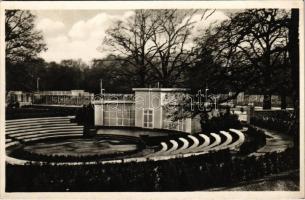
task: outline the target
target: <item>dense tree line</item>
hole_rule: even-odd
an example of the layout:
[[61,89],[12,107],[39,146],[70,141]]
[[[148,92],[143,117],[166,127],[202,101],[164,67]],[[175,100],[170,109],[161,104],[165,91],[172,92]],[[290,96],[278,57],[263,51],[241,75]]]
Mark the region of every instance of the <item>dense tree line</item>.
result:
[[[210,55],[204,59],[199,59],[196,68],[201,70],[202,73],[207,72],[204,76],[212,89],[216,90],[220,89],[233,92],[235,97],[241,91],[252,93],[264,94],[264,108],[270,109],[271,105],[271,94],[278,94],[283,97],[288,96],[292,96],[291,91],[293,91],[292,80],[297,77],[291,75],[292,63],[291,55],[288,52],[289,41],[288,36],[290,29],[290,11],[275,9],[250,9],[241,12],[237,12],[231,15],[229,19],[224,21],[218,26],[212,29],[208,29],[205,34],[197,39],[199,44],[198,55],[203,54],[202,58],[206,55]],[[196,77],[201,77],[198,73]],[[198,70],[194,70],[194,74]]]
[[7,82],[6,87],[7,91],[12,90],[33,91],[37,91],[37,81],[39,81],[39,90],[68,90],[81,89],[95,93],[100,93],[100,80],[103,79],[103,87],[107,92],[130,93],[133,86],[128,79],[119,74],[120,62],[114,60],[112,56],[108,58],[101,60],[94,60],[91,65],[87,64],[80,60],[64,60],[59,63],[55,62],[46,62],[41,59],[33,59],[22,62],[7,65],[6,72],[6,76]]
[[[53,62],[47,63],[36,56],[47,48],[43,40],[42,33],[36,30],[34,26],[35,16],[28,11],[10,10],[6,12],[6,40],[7,90],[24,90],[31,91],[36,90],[37,79],[39,78],[41,90],[57,90],[84,89],[95,93],[99,92],[99,81],[103,79],[103,86],[110,92],[130,92],[132,87],[152,87],[158,84],[162,87],[175,87],[179,86],[188,87],[195,90],[209,87],[211,93],[224,93],[233,92],[233,98],[240,92],[257,93],[264,94],[264,108],[270,108],[270,94],[278,94],[282,96],[297,96],[296,91],[297,84],[295,80],[298,75],[298,65],[295,55],[298,44],[297,25],[298,10],[294,10],[293,15],[290,10],[272,9],[251,9],[231,13],[228,19],[217,25],[211,26],[195,37],[192,33],[197,22],[203,21],[213,14],[214,10],[137,10],[134,15],[124,21],[117,21],[107,30],[106,35],[100,47],[101,51],[107,50],[114,53],[105,58],[92,60],[92,63],[84,63],[80,60],[64,60],[58,63]],[[201,15],[201,19],[193,20],[196,15]]]

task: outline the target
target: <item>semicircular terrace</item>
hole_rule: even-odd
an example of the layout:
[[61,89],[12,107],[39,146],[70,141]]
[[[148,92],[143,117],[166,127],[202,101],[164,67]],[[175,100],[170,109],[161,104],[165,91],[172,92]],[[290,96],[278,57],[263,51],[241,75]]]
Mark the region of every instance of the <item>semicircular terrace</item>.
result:
[[[114,160],[102,161],[108,163],[133,162],[140,162],[148,160],[158,160],[169,159],[179,157],[184,157],[207,153],[211,151],[216,151],[224,149],[238,150],[239,146],[244,142],[245,138],[244,134],[240,131],[235,129],[231,129],[228,131],[221,131],[218,133],[214,133],[206,134],[202,133],[195,135],[185,134],[187,135],[161,141],[156,151],[143,157],[137,157]],[[68,116],[64,117],[55,117],[35,118],[11,120],[6,120],[6,137],[5,144],[7,149],[13,146],[30,142],[54,138],[78,137],[83,135],[83,126],[70,122],[75,116]],[[15,164],[24,164],[32,161],[22,160],[8,156],[7,157],[7,162]],[[84,162],[73,162],[72,164],[84,164]],[[88,164],[93,164],[96,162],[85,162]],[[235,138],[231,136],[235,134]]]
[[[161,141],[159,150],[154,153],[149,156],[156,157],[167,156],[172,157],[176,155],[193,155],[198,154],[207,153],[211,151],[216,151],[226,149],[234,150],[238,150],[239,146],[244,142],[245,138],[244,134],[240,131],[235,129],[231,129],[228,131],[220,131],[219,133],[215,133],[205,134],[201,133],[197,135],[188,135],[184,137],[180,137],[176,139],[171,139],[167,141]],[[235,137],[231,136],[234,135]]]

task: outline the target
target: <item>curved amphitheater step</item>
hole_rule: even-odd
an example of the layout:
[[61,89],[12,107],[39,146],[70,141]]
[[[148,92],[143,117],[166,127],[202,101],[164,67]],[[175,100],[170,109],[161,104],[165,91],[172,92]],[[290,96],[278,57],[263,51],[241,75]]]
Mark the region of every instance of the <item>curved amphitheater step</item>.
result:
[[74,134],[81,134],[84,132],[81,130],[67,130],[65,131],[55,132],[51,133],[49,132],[39,133],[28,135],[27,135],[16,137],[15,138],[19,140],[23,140],[25,139],[38,137],[50,135],[60,135],[67,134],[65,135]]
[[19,144],[19,142],[17,141],[12,141],[5,144],[5,146],[6,148],[11,146]]
[[[167,144],[167,150],[157,152],[157,155],[170,155],[184,154],[189,152],[198,146],[200,142],[199,141],[195,136],[189,135],[186,137],[181,137],[175,140],[177,140],[178,141],[172,140],[164,144]],[[181,144],[179,147],[179,143]]]
[[58,128],[46,130],[41,130],[25,132],[12,134],[7,134],[6,138],[17,139],[21,139],[37,135],[50,134],[63,133],[78,132],[82,132],[83,129],[80,127],[76,128]]
[[211,150],[215,147],[221,143],[221,138],[218,134],[214,133],[209,134],[214,138],[214,142],[208,146],[203,149],[205,150]]
[[204,149],[205,147],[209,146],[211,141],[209,137],[207,135],[203,134],[199,134],[199,135],[202,139],[203,137],[204,143],[198,147],[199,151]]
[[23,139],[24,142],[26,142],[40,140],[53,138],[66,137],[82,136],[84,134],[80,133],[78,134],[68,134],[60,135],[62,134],[52,135],[48,135],[40,137],[36,137],[28,139]]
[[[158,151],[149,156],[165,156],[183,154],[195,153],[199,153],[211,151],[216,151],[224,149],[228,149],[235,150],[244,142],[245,138],[244,134],[240,131],[235,129],[231,129],[228,131],[221,131],[218,133],[212,133],[209,135],[202,134],[194,135],[189,135],[186,137],[181,137],[174,140],[173,139],[166,142],[161,143],[162,148]],[[237,135],[237,139],[233,138],[232,134]]]
[[12,131],[19,130],[21,128],[23,128],[29,126],[32,128],[48,127],[59,126],[66,125],[64,126],[71,125],[77,125],[77,123],[61,122],[48,122],[50,123],[46,123],[28,124],[19,125],[11,126],[6,126],[6,128],[5,128],[8,133],[8,131]]
[[[211,151],[215,151],[223,149],[229,149],[236,150],[245,140],[245,136],[241,131],[234,129],[229,129],[229,131],[221,131],[218,133],[191,135],[184,136],[160,142],[160,149],[154,153],[147,155],[145,159],[148,157],[164,159],[177,157],[178,156],[186,156],[204,153]],[[83,126],[80,126],[75,123],[71,123],[72,115],[67,117],[57,117],[35,118],[16,120],[10,120],[6,121],[6,138],[5,142],[7,147],[18,144],[21,142],[27,142],[52,138],[78,136],[82,136]]]
[[244,142],[245,140],[245,136],[241,131],[234,129],[229,129],[229,131],[234,133],[238,135],[238,139],[227,147],[231,148],[229,149],[236,149],[240,147]]
[[76,129],[78,130],[84,127],[83,126],[75,125],[73,125],[65,124],[61,126],[45,127],[36,128],[32,128],[29,126],[20,128],[19,130],[10,131],[6,131],[6,134],[10,136],[17,136],[22,135],[28,133],[36,133],[40,131],[41,132],[54,132],[56,130],[62,130],[69,129],[69,130]]
[[192,145],[190,145],[186,148],[181,148],[177,150],[179,151],[174,152],[177,154],[178,153],[182,154],[189,153],[193,151],[195,151],[196,147],[197,149],[200,143],[199,138],[196,137],[192,135],[188,135],[187,137],[192,141]]
[[189,144],[188,140],[184,139],[186,138],[180,137],[179,140],[184,144],[181,146],[182,147],[178,149],[174,152],[177,154],[181,153],[182,152],[189,147],[190,143]]
[[174,151],[177,150],[178,146],[178,143],[174,140],[170,140],[170,142],[172,145],[172,147],[167,151],[165,152],[170,153]]
[[147,156],[156,156],[161,154],[165,152],[169,149],[168,144],[167,146],[166,142],[161,142],[160,144],[161,148],[158,152],[157,150],[156,152],[149,155]]
[[[190,136],[194,142],[194,144],[185,150],[181,152],[183,153],[192,153],[203,152],[208,150],[211,148],[221,144],[223,142],[218,134],[213,133],[209,136],[202,134],[200,135],[202,136]],[[200,146],[199,144],[199,140],[203,140],[203,142]],[[213,142],[211,144],[211,141],[215,141]]]
[[60,118],[44,117],[46,118],[29,118],[25,120],[19,121],[12,120],[8,120],[6,121],[6,125],[15,125],[13,126],[17,125],[21,124],[20,125],[29,123],[36,124],[34,123],[39,123],[56,122],[63,122],[61,121],[65,122],[70,121],[72,119],[74,119],[70,117]]
[[51,124],[57,123],[59,124],[70,123],[71,119],[69,118],[59,118],[51,119],[53,118],[48,118],[46,119],[42,119],[30,120],[30,119],[26,121],[17,121],[9,122],[11,121],[6,121],[6,128],[10,129],[11,128],[17,127],[21,127],[28,124],[36,125]]
[[83,132],[83,126],[78,125],[75,123],[71,123],[71,119],[75,117],[71,116],[64,117],[53,117],[37,118],[33,118],[13,120],[6,120],[6,147],[16,144],[15,142],[23,141],[24,142],[51,138],[62,137],[81,136]]
[[226,139],[220,144],[213,148],[215,150],[219,150],[227,148],[227,146],[231,143],[233,138],[232,137],[228,132],[224,131],[220,131],[220,135],[221,133]]
[[6,143],[12,142],[12,139],[8,138],[6,138],[5,140],[5,144]]
[[188,148],[190,150],[194,149],[194,148],[198,147],[199,143],[199,141],[195,136],[189,135],[187,136],[193,141],[193,145]]
[[63,116],[59,117],[49,117],[33,118],[28,118],[20,119],[6,120],[6,123],[12,123],[21,122],[19,123],[23,122],[36,121],[44,121],[51,120],[66,119],[72,119],[76,117],[74,116]]

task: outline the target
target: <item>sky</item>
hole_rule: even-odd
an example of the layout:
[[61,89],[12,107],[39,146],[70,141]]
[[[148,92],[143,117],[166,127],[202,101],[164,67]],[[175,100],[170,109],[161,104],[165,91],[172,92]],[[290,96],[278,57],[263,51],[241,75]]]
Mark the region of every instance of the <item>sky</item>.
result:
[[[81,59],[87,63],[96,58],[101,59],[107,56],[109,52],[99,50],[99,49],[106,34],[107,29],[118,20],[124,21],[135,14],[133,10],[36,10],[32,13],[37,16],[36,21],[36,29],[41,30],[43,34],[48,50],[39,55],[48,62],[52,61],[59,62],[64,59]],[[196,27],[194,33],[198,33],[207,27],[211,24],[219,23],[228,18],[226,12],[227,11],[217,10],[206,20],[202,20]],[[194,16],[194,20],[198,20],[202,17],[199,14]]]

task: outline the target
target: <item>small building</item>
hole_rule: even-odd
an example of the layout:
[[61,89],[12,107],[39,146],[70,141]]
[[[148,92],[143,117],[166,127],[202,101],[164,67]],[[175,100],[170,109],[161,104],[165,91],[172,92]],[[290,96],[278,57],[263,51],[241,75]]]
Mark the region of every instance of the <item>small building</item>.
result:
[[134,127],[135,125],[135,106],[134,95],[111,95],[107,94],[102,96],[98,99],[93,100],[94,108],[94,114],[95,118],[94,122],[95,126],[127,126]]
[[[188,89],[180,88],[134,88],[133,91],[135,91],[135,126],[138,127],[148,128],[167,129],[182,131],[192,133],[191,118],[186,118],[175,120],[171,119],[170,113],[169,113],[168,109],[175,109],[175,103],[179,96],[183,95],[187,95]],[[172,107],[166,109],[165,106],[167,106],[169,105]]]
[[6,96],[6,101],[7,105],[14,104],[18,103],[18,106],[23,107],[21,106],[30,105],[33,103],[33,93],[26,92],[20,91],[9,91]]
[[94,95],[90,93],[83,90],[72,90],[68,91],[41,91],[34,94],[34,104],[58,105],[79,105],[88,104],[93,100],[94,96]]
[[[169,112],[168,105],[170,105],[170,109],[175,109],[178,97],[187,97],[189,89],[179,88],[133,88],[134,94],[135,95],[128,95],[128,98],[118,98],[111,100],[102,97],[101,99],[94,101],[95,119],[95,126],[129,126],[156,129],[165,129],[181,131],[190,133],[197,132],[199,127],[199,120],[194,120],[189,117],[174,119],[170,116],[171,112]],[[135,98],[130,98],[132,96]]]

